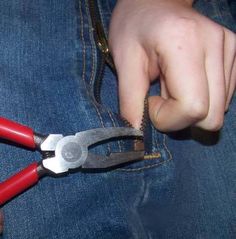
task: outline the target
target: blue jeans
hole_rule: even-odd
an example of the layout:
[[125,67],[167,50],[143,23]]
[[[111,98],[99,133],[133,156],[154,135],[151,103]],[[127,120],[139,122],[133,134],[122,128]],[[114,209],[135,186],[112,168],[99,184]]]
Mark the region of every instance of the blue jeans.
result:
[[[149,124],[146,130],[146,153],[152,155],[152,159],[143,161],[114,171],[99,173],[80,172],[57,178],[45,177],[34,187],[14,199],[4,206],[5,230],[1,238],[6,239],[31,239],[48,238],[52,239],[133,238],[194,238],[199,239],[236,238],[236,232],[236,120],[236,101],[234,98],[229,112],[226,114],[225,125],[220,134],[208,134],[199,131],[187,130],[170,135],[161,134]],[[116,79],[108,67],[105,72],[101,90],[101,104],[97,103],[94,96],[94,82],[99,63],[99,55],[94,41],[87,0],[58,1],[54,0],[13,0],[15,1],[0,1],[0,96],[1,108],[0,115],[30,126],[38,132],[72,134],[79,131],[99,127],[121,126],[125,124],[118,114],[117,87]],[[0,182],[35,160],[40,160],[40,155],[15,146],[0,143]],[[205,1],[199,0],[196,4],[196,8],[235,31],[235,23],[226,0]],[[95,149],[96,153],[107,153],[111,151],[120,151],[129,150],[131,146],[130,142],[120,141],[108,143]],[[110,0],[98,0],[104,27],[107,28],[114,2]],[[158,91],[157,85],[151,91]]]

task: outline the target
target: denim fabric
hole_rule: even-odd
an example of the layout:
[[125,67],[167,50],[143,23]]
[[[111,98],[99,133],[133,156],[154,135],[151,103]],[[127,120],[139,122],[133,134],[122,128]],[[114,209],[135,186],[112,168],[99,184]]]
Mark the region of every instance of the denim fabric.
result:
[[231,12],[235,20],[236,20],[236,1],[232,0],[227,1],[229,2],[229,7],[230,5]]
[[[220,135],[205,135],[201,132],[186,131],[168,136],[158,132],[148,124],[146,152],[157,154],[156,158],[138,163],[115,171],[99,173],[79,172],[57,178],[44,178],[37,185],[5,205],[3,209],[5,214],[5,230],[2,239],[48,238],[52,239],[93,238],[145,238],[236,238],[236,184],[235,180],[236,160],[236,141],[235,132],[236,104],[235,99],[226,117],[225,125]],[[117,90],[117,80],[107,67],[105,71],[101,94],[102,104],[96,102],[93,93],[94,82],[100,55],[95,45],[87,0],[59,1],[51,0],[0,1],[0,89],[1,115],[30,126],[38,132],[72,134],[78,131],[99,127],[120,126],[124,124],[118,115]],[[35,160],[40,160],[40,155],[15,146],[0,143],[0,182]],[[196,6],[206,14],[210,13],[213,18],[233,29],[234,25],[227,11],[222,11],[223,1],[199,1]],[[97,148],[94,152],[106,154],[111,151],[122,151],[131,149],[131,142],[121,141],[114,143],[110,142]],[[98,3],[104,25],[107,29],[114,1],[110,0],[100,1]]]
[[195,7],[198,11],[207,16],[218,23],[228,28],[232,31],[236,32],[236,21],[234,18],[236,12],[234,0],[207,0],[197,0],[195,3]]

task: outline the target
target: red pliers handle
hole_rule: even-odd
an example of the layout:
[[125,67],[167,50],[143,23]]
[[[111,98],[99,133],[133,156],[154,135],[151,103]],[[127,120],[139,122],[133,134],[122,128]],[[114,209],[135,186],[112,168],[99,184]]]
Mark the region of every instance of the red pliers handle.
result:
[[[38,182],[40,174],[39,173],[39,165],[35,162],[30,165],[26,168],[21,171],[2,183],[0,183],[0,205],[3,204],[10,199]],[[36,148],[35,137],[34,131],[30,128],[4,118],[0,117],[0,138],[8,140],[29,148],[34,149]]]
[[36,146],[34,138],[34,133],[32,129],[30,128],[4,118],[0,117],[0,138],[6,139],[10,141],[14,142],[30,148],[35,149]]
[[40,177],[39,171],[38,168],[38,163],[33,163],[24,169],[0,184],[0,205],[4,204],[6,202],[19,194],[37,183]]

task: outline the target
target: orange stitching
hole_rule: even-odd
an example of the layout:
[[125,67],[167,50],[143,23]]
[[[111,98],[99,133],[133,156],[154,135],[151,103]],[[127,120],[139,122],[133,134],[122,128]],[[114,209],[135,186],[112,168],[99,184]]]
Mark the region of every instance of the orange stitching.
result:
[[157,153],[148,154],[144,156],[144,159],[147,160],[151,160],[156,159],[161,157],[161,155],[158,151]]

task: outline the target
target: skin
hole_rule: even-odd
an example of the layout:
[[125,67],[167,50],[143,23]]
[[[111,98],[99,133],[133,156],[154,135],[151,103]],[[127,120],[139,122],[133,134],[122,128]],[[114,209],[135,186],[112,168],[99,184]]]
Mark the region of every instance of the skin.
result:
[[161,92],[160,96],[149,97],[149,113],[154,126],[161,131],[167,132],[179,130],[191,126],[197,127],[211,131],[217,131],[222,127],[225,113],[228,109],[236,86],[236,63],[235,59],[236,47],[236,35],[232,32],[195,11],[192,7],[193,1],[183,0],[119,0],[114,10],[110,26],[109,37],[109,44],[118,73],[120,109],[121,113],[134,127],[139,128],[142,120],[144,99],[152,82],[159,79],[161,84]]

